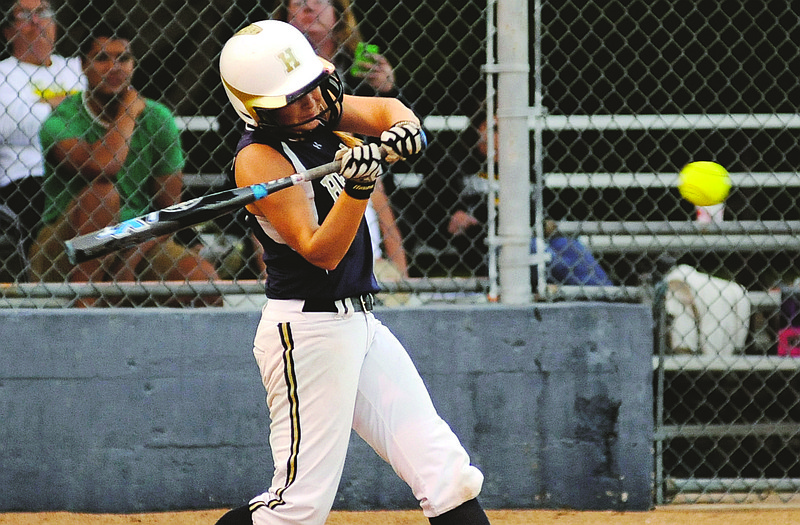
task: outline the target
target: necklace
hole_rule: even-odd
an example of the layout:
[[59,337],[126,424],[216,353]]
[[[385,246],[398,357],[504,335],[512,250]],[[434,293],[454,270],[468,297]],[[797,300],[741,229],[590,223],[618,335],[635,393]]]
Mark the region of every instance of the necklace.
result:
[[91,118],[93,122],[102,127],[108,130],[110,123],[102,119],[99,115],[95,114],[90,107],[88,101],[88,91],[83,91],[81,97],[84,109]]

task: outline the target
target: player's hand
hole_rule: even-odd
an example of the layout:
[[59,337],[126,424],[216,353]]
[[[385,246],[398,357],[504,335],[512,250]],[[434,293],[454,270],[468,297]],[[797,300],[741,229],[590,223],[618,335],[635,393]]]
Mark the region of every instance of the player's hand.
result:
[[374,143],[370,143],[350,148],[342,146],[334,157],[342,163],[338,173],[346,179],[345,186],[345,193],[356,199],[368,199],[374,188],[376,179],[382,174],[381,164],[382,156],[380,146]]
[[402,121],[396,123],[388,130],[383,132],[380,137],[383,146],[389,152],[386,157],[387,162],[393,163],[399,160],[404,160],[421,152],[423,148],[427,146],[427,141],[424,133],[421,127],[417,124],[411,121]]
[[335,158],[341,162],[341,166],[339,172],[343,177],[364,182],[373,182],[381,175],[381,162],[382,158],[380,146],[374,143],[369,143],[350,148],[343,146],[337,151]]

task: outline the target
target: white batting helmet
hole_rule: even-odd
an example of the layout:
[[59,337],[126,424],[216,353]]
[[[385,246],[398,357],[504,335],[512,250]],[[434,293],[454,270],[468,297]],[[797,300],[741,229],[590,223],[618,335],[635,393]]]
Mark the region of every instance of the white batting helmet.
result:
[[332,64],[316,55],[312,47],[301,32],[286,22],[267,20],[253,23],[239,31],[225,43],[220,56],[220,71],[222,83],[229,99],[240,117],[251,126],[293,135],[291,128],[305,123],[282,127],[273,117],[272,110],[286,106],[320,86],[327,107],[311,120],[319,120],[323,126],[336,126],[341,116],[342,84]]

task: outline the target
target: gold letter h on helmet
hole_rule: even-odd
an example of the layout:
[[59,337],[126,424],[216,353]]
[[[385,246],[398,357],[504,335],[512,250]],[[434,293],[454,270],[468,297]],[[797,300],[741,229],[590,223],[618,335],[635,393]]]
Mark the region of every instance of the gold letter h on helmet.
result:
[[291,48],[288,48],[278,55],[279,58],[283,63],[286,69],[286,72],[289,73],[293,71],[297,67],[301,64],[299,62],[296,58]]

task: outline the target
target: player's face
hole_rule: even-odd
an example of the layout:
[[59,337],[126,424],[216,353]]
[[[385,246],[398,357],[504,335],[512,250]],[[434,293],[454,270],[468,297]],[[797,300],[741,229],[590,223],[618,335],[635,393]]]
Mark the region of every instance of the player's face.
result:
[[303,33],[307,37],[314,48],[318,50],[323,40],[332,36],[333,29],[337,22],[337,14],[331,0],[290,0],[287,5],[287,21]]
[[11,45],[15,56],[20,57],[28,53],[47,56],[52,52],[56,37],[56,24],[53,11],[49,2],[40,0],[18,0],[13,7],[13,21],[4,31],[5,38]]
[[294,130],[300,132],[314,130],[320,123],[316,118],[326,107],[320,88],[316,88],[305,96],[282,108],[275,110],[277,119],[281,125],[294,127]]
[[96,39],[90,51],[84,61],[84,72],[87,78],[89,87],[94,93],[111,96],[119,94],[127,90],[131,83],[134,71],[135,61],[128,41],[123,39],[110,39],[105,37]]

